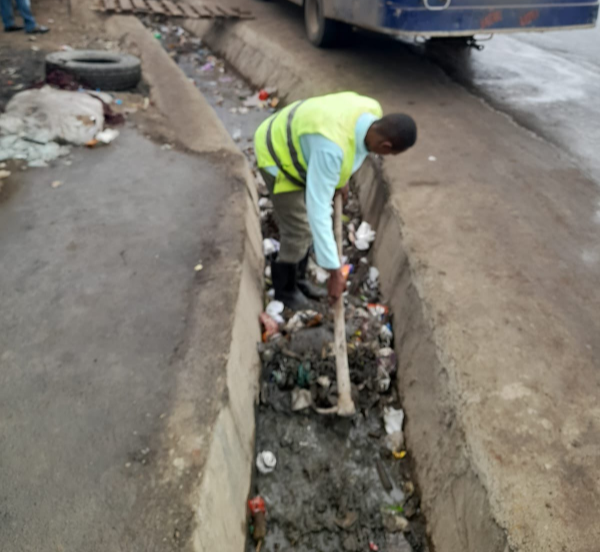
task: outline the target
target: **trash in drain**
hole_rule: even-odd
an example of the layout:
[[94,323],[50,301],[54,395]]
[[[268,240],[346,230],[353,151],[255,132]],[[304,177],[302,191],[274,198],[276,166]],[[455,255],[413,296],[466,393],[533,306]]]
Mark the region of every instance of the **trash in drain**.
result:
[[[337,392],[332,317],[326,304],[315,303],[315,310],[292,313],[269,300],[263,317],[263,342],[259,346],[262,363],[262,375],[256,434],[257,450],[270,450],[277,459],[277,469],[265,474],[261,469],[256,475],[252,493],[263,497],[267,510],[265,536],[260,540],[261,551],[291,550],[305,552],[317,550],[357,552],[370,550],[416,552],[427,550],[424,524],[410,469],[410,456],[404,447],[404,415],[396,387],[397,359],[393,347],[393,333],[389,308],[381,302],[378,270],[371,266],[362,245],[356,247],[353,228],[361,228],[360,237],[369,247],[376,233],[361,220],[357,201],[352,193],[346,208],[344,260],[349,268],[346,302],[346,331],[352,392],[358,413],[349,420],[327,414],[335,411]],[[258,206],[263,221],[271,218],[272,206],[264,192]],[[263,225],[263,237],[266,242],[277,237],[276,224]],[[316,285],[327,285],[315,264],[310,272]],[[253,551],[257,541],[248,540],[248,549]],[[266,262],[273,253],[265,248]]]

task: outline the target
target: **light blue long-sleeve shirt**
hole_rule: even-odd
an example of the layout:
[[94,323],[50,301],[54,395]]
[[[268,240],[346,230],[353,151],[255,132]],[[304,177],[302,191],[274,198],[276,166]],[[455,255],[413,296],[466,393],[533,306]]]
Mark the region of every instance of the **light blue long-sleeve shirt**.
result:
[[[335,143],[319,134],[308,134],[300,137],[300,145],[304,158],[308,164],[306,187],[306,204],[309,223],[312,232],[315,252],[317,262],[322,268],[330,270],[341,268],[333,230],[332,217],[332,201],[336,187],[339,182],[343,160],[343,150]],[[369,113],[360,115],[355,127],[355,157],[352,171],[352,175],[360,168],[368,154],[365,142],[365,138],[369,127],[379,118]],[[274,176],[278,174],[278,168],[273,166],[264,169]]]

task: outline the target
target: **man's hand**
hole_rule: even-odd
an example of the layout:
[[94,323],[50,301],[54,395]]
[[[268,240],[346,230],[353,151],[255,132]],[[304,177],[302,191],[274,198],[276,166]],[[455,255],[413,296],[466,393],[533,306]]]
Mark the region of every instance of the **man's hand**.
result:
[[346,204],[348,200],[349,194],[349,183],[346,183],[344,187],[341,188],[336,190],[335,195],[341,195],[343,203],[344,204]]
[[341,297],[346,287],[346,278],[343,273],[341,269],[330,270],[330,276],[327,287],[328,287],[329,303],[332,305]]

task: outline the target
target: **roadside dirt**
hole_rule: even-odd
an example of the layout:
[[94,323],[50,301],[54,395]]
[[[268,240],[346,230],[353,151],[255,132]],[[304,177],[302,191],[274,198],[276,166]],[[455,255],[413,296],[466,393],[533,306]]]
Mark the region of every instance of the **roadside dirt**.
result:
[[[402,433],[388,435],[383,416],[402,410],[394,382],[395,354],[390,360],[380,353],[393,346],[387,309],[379,303],[377,272],[369,269],[368,251],[359,251],[352,243],[361,220],[357,201],[351,197],[345,209],[346,263],[354,268],[350,276],[347,312],[347,331],[352,387],[358,414],[350,420],[317,413],[317,409],[333,408],[336,402],[335,360],[330,347],[333,325],[326,304],[315,304],[315,312],[304,316],[316,327],[290,328],[292,313],[286,311],[278,333],[259,345],[263,364],[260,403],[257,412],[256,452],[271,451],[277,459],[276,469],[270,474],[256,473],[252,494],[264,498],[267,514],[267,536],[260,545],[262,550],[272,552],[292,549],[300,552],[344,550],[349,552],[385,550],[399,552],[423,552],[429,550],[425,534],[425,524],[419,508],[419,497],[412,480],[410,455],[403,447]],[[269,98],[255,106],[256,93],[235,71],[182,29],[160,21],[147,19],[146,23],[173,58],[208,100],[255,169],[252,141],[255,128],[274,111],[278,102],[276,90],[268,90]],[[257,174],[263,237],[278,239],[277,229],[264,185]],[[255,526],[249,522],[248,552],[258,547],[252,537]],[[300,394],[311,406],[296,411]],[[268,258],[265,272],[267,287],[269,282]],[[313,264],[311,273],[318,278],[318,270]],[[270,303],[268,286],[264,303]]]

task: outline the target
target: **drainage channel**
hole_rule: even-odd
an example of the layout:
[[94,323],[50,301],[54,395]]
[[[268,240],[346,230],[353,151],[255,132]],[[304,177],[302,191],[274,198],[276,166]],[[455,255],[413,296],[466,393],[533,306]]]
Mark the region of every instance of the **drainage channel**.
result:
[[[403,415],[395,381],[395,359],[389,314],[386,306],[380,304],[376,269],[368,264],[368,251],[355,246],[361,221],[358,203],[351,192],[345,211],[345,262],[350,267],[346,312],[349,361],[353,393],[358,413],[351,420],[320,413],[336,404],[335,359],[331,346],[333,339],[333,324],[326,305],[315,305],[315,312],[306,311],[300,315],[270,311],[275,319],[280,316],[278,331],[272,336],[266,327],[265,342],[258,345],[262,360],[261,390],[256,422],[256,450],[261,459],[253,481],[251,496],[260,498],[251,505],[266,505],[266,536],[256,540],[263,528],[259,518],[250,517],[247,550],[273,552],[292,550],[299,552],[361,551],[424,552],[429,550],[419,498],[412,480],[410,455],[403,447],[402,422]],[[276,109],[276,90],[263,91],[264,101],[257,101],[257,92],[230,67],[183,29],[145,20],[169,54],[206,98],[255,169],[253,134],[258,125]],[[258,179],[263,237],[271,243],[278,237],[265,187]],[[316,282],[322,282],[324,273],[313,263],[311,273]],[[263,460],[271,461],[276,460],[275,468],[270,470]],[[265,276],[268,285],[270,276],[267,257]],[[264,304],[271,301],[267,285]]]

